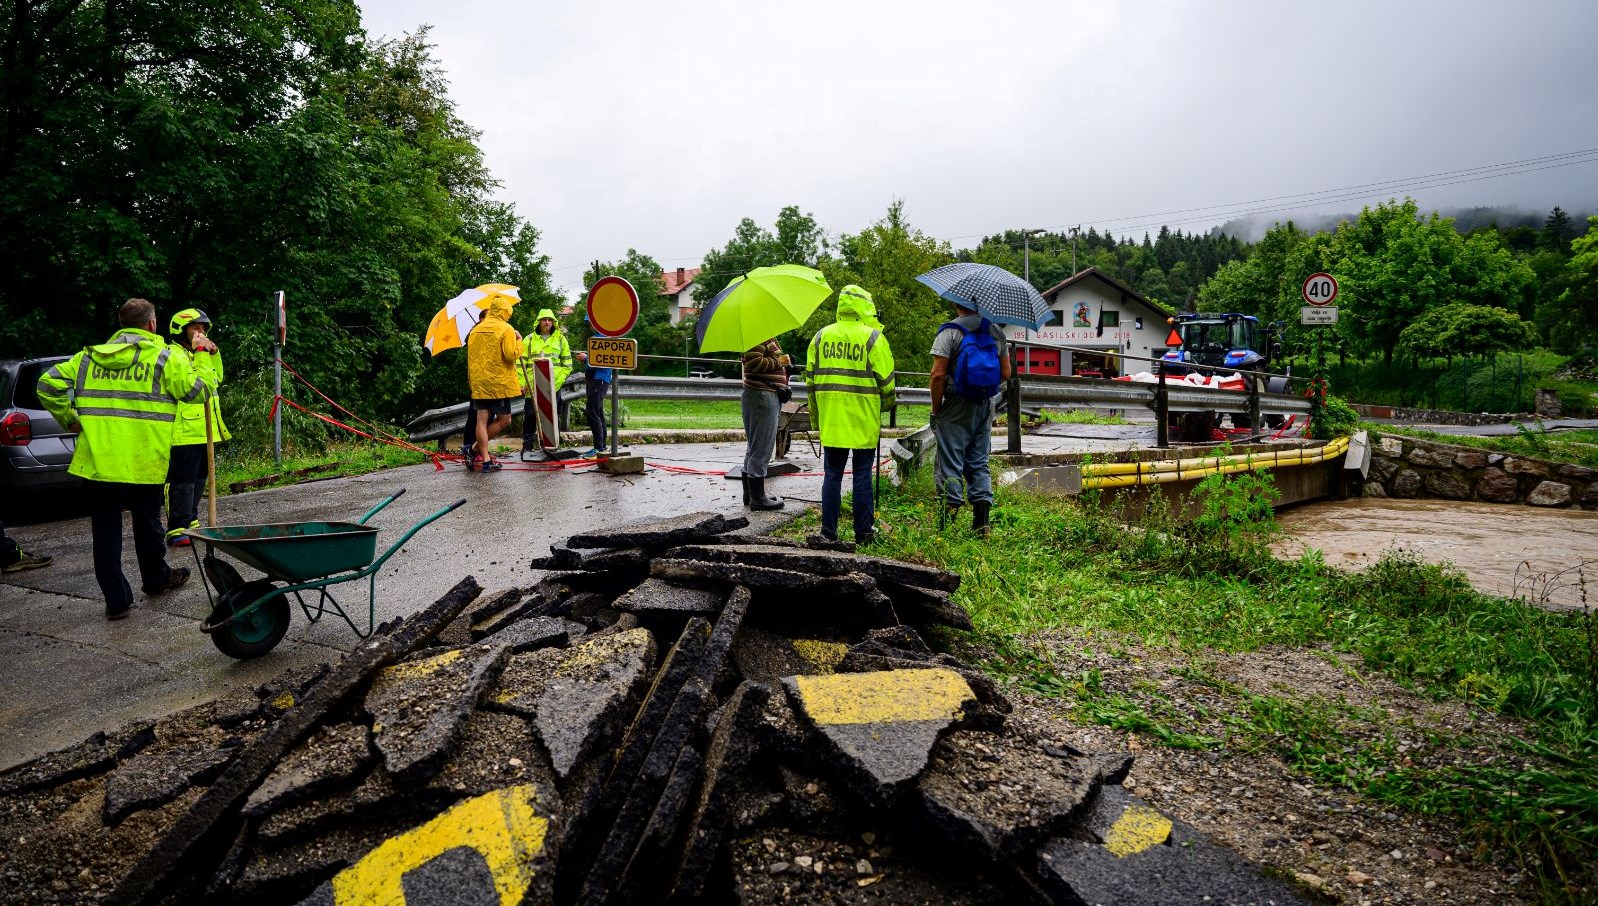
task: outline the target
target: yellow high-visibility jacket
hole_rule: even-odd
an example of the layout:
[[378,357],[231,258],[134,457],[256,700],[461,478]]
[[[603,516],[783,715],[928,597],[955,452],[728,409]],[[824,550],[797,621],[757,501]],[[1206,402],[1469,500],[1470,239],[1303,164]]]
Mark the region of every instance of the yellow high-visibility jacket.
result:
[[864,308],[857,297],[840,294],[836,322],[817,331],[807,350],[806,380],[813,423],[818,426],[823,447],[870,450],[880,438],[880,413],[884,406],[892,407],[896,389],[894,360],[886,336],[863,322]]
[[[172,442],[174,446],[206,443],[205,403],[201,402],[179,404]],[[220,351],[196,353],[172,342],[173,355],[186,355],[196,362],[203,359],[208,361],[218,386],[223,382],[224,369]],[[216,442],[228,440],[232,436],[222,420],[218,394],[212,393],[209,399],[211,410],[211,439]]]
[[517,377],[525,397],[533,394],[528,382],[533,374],[532,359],[543,357],[551,359],[552,383],[557,392],[573,370],[573,358],[567,334],[557,326],[547,338],[534,331],[522,339],[522,357],[517,361]]
[[152,332],[124,327],[106,343],[89,347],[49,369],[39,379],[37,393],[44,406],[64,428],[81,427],[69,473],[92,481],[161,485],[166,479],[179,403],[203,403],[206,394],[215,392],[217,380],[208,361],[196,361]]

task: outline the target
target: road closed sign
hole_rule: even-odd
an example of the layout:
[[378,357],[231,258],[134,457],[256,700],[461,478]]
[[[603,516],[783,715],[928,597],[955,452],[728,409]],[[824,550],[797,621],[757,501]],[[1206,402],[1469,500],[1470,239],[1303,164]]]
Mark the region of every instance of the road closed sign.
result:
[[625,370],[635,370],[637,366],[637,341],[632,339],[596,336],[590,338],[587,342],[588,363],[590,367],[611,368]]
[[628,281],[618,276],[607,276],[598,280],[590,290],[587,299],[587,309],[588,319],[595,333],[608,337],[620,337],[629,332],[637,322],[640,304],[638,294]]
[[1312,306],[1324,306],[1331,305],[1338,295],[1338,285],[1336,279],[1329,274],[1323,272],[1314,274],[1306,279],[1302,288],[1302,296],[1307,303]]

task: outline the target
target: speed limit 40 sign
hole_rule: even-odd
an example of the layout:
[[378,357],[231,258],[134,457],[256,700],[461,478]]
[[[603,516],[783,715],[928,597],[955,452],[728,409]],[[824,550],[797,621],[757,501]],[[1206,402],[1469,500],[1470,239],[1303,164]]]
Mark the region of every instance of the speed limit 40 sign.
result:
[[1304,282],[1302,289],[1302,296],[1307,303],[1312,306],[1328,306],[1336,299],[1338,292],[1338,285],[1336,279],[1331,275],[1323,272],[1311,275]]

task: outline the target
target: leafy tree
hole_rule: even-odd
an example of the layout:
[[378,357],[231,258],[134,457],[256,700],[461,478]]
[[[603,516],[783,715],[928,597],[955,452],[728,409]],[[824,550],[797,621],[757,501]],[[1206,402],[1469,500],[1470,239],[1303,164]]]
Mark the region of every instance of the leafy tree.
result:
[[[107,335],[121,300],[137,295],[152,299],[163,313],[198,304],[217,321],[216,336],[229,348],[230,384],[243,389],[268,356],[267,293],[285,289],[290,301],[290,358],[313,382],[339,392],[341,402],[381,418],[397,418],[462,395],[464,382],[459,354],[423,363],[418,341],[435,310],[462,288],[495,279],[518,283],[530,302],[548,298],[547,263],[537,251],[537,231],[490,195],[495,186],[476,145],[478,133],[458,118],[425,33],[372,43],[361,36],[358,8],[344,0],[291,0],[267,5],[195,0],[182,3],[11,3],[0,89],[0,345],[30,354],[68,351]],[[269,400],[256,396],[248,418],[264,417]],[[237,389],[223,401],[243,402]]]
[[694,298],[702,303],[707,302],[738,277],[758,267],[789,263],[814,265],[826,250],[825,236],[811,214],[802,212],[798,206],[786,206],[777,215],[774,231],[762,228],[751,218],[743,218],[735,229],[733,236],[723,248],[707,252],[701,264],[702,271],[694,281]]
[[1340,333],[1354,342],[1356,350],[1381,353],[1390,366],[1401,332],[1430,308],[1453,303],[1484,305],[1515,305],[1535,275],[1499,242],[1496,235],[1462,238],[1449,220],[1434,213],[1423,220],[1412,198],[1365,208],[1357,219],[1340,224],[1320,265],[1340,279],[1339,306],[1350,313],[1346,324],[1340,323]]
[[1598,340],[1598,216],[1588,218],[1589,229],[1585,235],[1575,240],[1571,245],[1572,254],[1567,271],[1567,286],[1559,297],[1563,310],[1554,328],[1559,345],[1569,351],[1575,351],[1580,345]]
[[[883,217],[857,234],[840,236],[837,255],[822,258],[820,268],[836,291],[853,282],[870,291],[900,369],[925,372],[930,370],[930,348],[935,329],[953,315],[952,307],[914,277],[955,260],[947,243],[929,236],[910,225],[905,215],[903,200],[894,200]],[[785,350],[802,362],[808,342],[817,330],[836,318],[836,296],[823,303],[802,328],[781,337]]]
[[1455,355],[1485,358],[1499,353],[1523,350],[1536,342],[1536,330],[1509,310],[1493,306],[1455,303],[1435,307],[1425,312],[1401,332],[1398,345],[1418,357],[1441,357],[1448,361]]

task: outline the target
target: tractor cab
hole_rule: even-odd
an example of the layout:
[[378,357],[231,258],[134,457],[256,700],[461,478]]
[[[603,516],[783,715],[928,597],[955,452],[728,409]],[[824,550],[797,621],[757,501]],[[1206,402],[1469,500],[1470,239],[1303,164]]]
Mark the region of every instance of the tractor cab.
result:
[[1172,326],[1182,340],[1182,345],[1165,353],[1162,359],[1168,373],[1180,375],[1192,370],[1229,369],[1263,370],[1269,365],[1273,352],[1269,327],[1262,331],[1258,317],[1236,313],[1181,313],[1174,318]]

